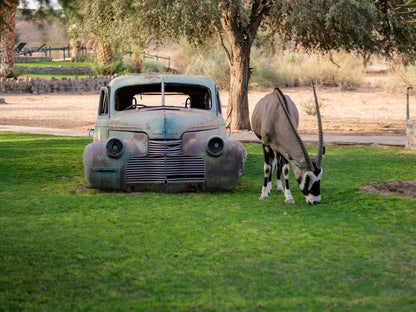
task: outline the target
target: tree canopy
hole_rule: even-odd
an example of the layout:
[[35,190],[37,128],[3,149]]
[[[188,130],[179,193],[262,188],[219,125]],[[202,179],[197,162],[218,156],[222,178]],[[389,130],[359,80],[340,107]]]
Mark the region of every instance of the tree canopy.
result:
[[283,1],[261,0],[205,0],[201,1],[189,0],[160,0],[150,7],[147,0],[133,1],[135,7],[146,17],[148,29],[152,35],[161,40],[184,37],[196,44],[204,44],[208,38],[216,37],[222,46],[230,64],[230,95],[226,117],[228,124],[237,129],[250,129],[247,100],[248,84],[250,77],[250,52],[252,44],[260,31],[270,35],[277,33],[286,41],[295,41],[297,45],[309,50],[327,52],[340,49],[361,54],[365,60],[374,53],[388,57],[399,54],[414,55],[416,51],[416,26],[408,23],[395,9],[407,3],[403,0],[366,0],[362,1],[352,0],[299,0]]
[[[415,0],[409,0],[228,0],[60,0],[65,12],[65,22],[72,37],[89,34],[95,35],[98,50],[98,59],[104,63],[111,61],[117,49],[129,50],[136,54],[146,46],[150,40],[168,42],[185,38],[196,45],[203,45],[213,37],[221,44],[230,66],[230,93],[226,119],[227,124],[236,129],[250,129],[248,109],[248,83],[250,79],[250,66],[251,48],[259,33],[267,39],[278,33],[283,40],[294,42],[307,50],[326,52],[341,49],[360,54],[365,59],[374,53],[388,57],[394,55],[403,55],[412,56],[416,54],[416,23],[409,23],[415,16]],[[0,6],[0,10],[9,2],[14,0],[4,0]],[[37,0],[42,3],[48,3],[48,0]],[[0,25],[4,25],[3,18]]]
[[416,51],[416,28],[408,23],[396,9],[406,2],[399,0],[390,1],[386,0],[370,1],[341,0],[315,1],[311,0],[307,1],[294,0],[287,3],[287,17],[283,29],[288,30],[283,34],[287,39],[293,38],[305,48],[324,51],[339,50],[341,49],[359,54],[366,60],[373,54],[389,57],[396,54],[409,55],[414,55]]

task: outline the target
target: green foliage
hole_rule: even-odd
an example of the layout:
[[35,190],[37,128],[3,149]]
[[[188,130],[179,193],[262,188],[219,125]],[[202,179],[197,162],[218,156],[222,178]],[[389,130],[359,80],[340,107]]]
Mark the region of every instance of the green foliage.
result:
[[[212,38],[227,40],[228,36],[224,25],[236,23],[233,36],[242,38],[244,33],[253,41],[258,32],[250,33],[254,28],[252,24],[261,14],[262,33],[280,33],[288,42],[292,40],[308,49],[328,51],[341,48],[347,51],[354,51],[366,56],[372,54],[392,55],[396,52],[407,54],[415,52],[416,26],[408,23],[402,18],[403,10],[410,14],[414,5],[413,1],[396,0],[382,1],[357,1],[353,0],[309,1],[298,0],[269,3],[261,3],[261,1],[215,1],[207,0],[195,2],[189,1],[150,1],[118,0],[109,2],[104,0],[77,0],[62,2],[65,12],[64,19],[71,35],[78,37],[93,33],[98,39],[109,43],[120,42],[123,48],[137,53],[147,46],[152,38],[164,42],[185,38],[196,45],[205,45]],[[228,22],[220,21],[225,15],[229,15]],[[230,48],[225,41],[224,48]]]
[[145,73],[163,73],[166,71],[164,65],[153,61],[151,61],[146,60],[142,62],[142,72]]
[[248,155],[246,171],[238,187],[231,192],[170,194],[152,193],[131,194],[102,192],[86,187],[82,167],[82,150],[91,139],[0,133],[0,245],[0,306],[7,311],[180,311],[191,310],[214,311],[294,311],[411,311],[415,309],[416,285],[414,277],[416,222],[414,216],[415,199],[372,195],[360,192],[359,187],[376,181],[415,180],[416,159],[414,153],[400,149],[328,147],[324,161],[323,200],[322,205],[308,206],[292,178],[292,192],[297,204],[285,205],[281,194],[273,193],[269,201],[258,201],[262,184],[263,158],[260,145],[247,145]]
[[98,75],[111,75],[115,73],[120,73],[125,72],[126,68],[121,57],[113,57],[109,63],[103,63],[96,60],[92,65],[92,68],[94,72]]
[[22,76],[22,72],[21,72],[18,70],[14,70],[12,74],[12,78],[16,80],[21,76]]
[[325,51],[342,48],[348,51],[354,51],[364,55],[379,54],[390,57],[396,53],[405,54],[414,54],[416,50],[416,26],[406,22],[396,9],[406,2],[402,0],[380,1],[333,0],[329,1],[311,1],[295,0],[285,2],[283,6],[287,14],[281,32],[288,41],[294,37],[296,41],[304,47],[313,50],[317,49]]
[[[113,1],[99,0],[87,1],[81,0],[69,1],[64,7],[65,11],[63,22],[67,25],[68,33],[74,38],[84,38],[91,35],[95,39],[98,62],[97,66],[101,72],[109,69],[118,71],[117,67],[121,64],[118,56],[120,50],[130,51],[137,55],[149,44],[151,36],[147,25],[151,24],[150,18],[146,18],[147,11],[142,7],[143,11],[137,10],[134,4],[138,2],[130,0],[117,0]],[[109,47],[115,55],[106,55],[109,51],[102,47]],[[110,61],[110,57],[117,60]],[[153,1],[150,5],[154,7]]]
[[404,16],[407,22],[412,23],[416,23],[416,0],[408,0],[406,3],[401,6],[398,7],[398,12]]
[[[250,50],[260,28],[267,38],[278,32],[286,42],[292,42],[309,50],[325,52],[342,49],[360,53],[366,61],[372,53],[380,53],[386,57],[397,53],[407,55],[416,53],[416,27],[408,23],[394,10],[397,6],[403,4],[403,0],[377,1],[336,0],[326,1],[319,0],[267,1],[258,0],[244,1],[215,0],[187,1],[114,0],[109,2],[105,0],[76,0],[71,2],[68,21],[72,34],[80,33],[85,36],[90,33],[94,34],[99,45],[107,47],[114,43],[120,43],[120,48],[129,49],[135,54],[152,40],[164,43],[178,41],[182,38],[195,45],[206,45],[214,36],[224,51],[230,67],[230,106],[225,117],[227,124],[236,129],[250,129],[249,113],[246,103],[250,73]],[[102,48],[97,50],[98,63],[105,73],[109,73],[111,54],[110,49]],[[267,68],[264,71],[267,81],[279,78]],[[197,64],[195,71],[201,71],[202,67]],[[331,77],[324,77],[332,84]],[[346,88],[350,88],[347,82]]]

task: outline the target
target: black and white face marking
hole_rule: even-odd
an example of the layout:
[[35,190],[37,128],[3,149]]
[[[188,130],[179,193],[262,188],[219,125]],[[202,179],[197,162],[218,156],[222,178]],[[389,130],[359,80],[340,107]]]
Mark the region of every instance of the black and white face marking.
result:
[[310,171],[306,171],[304,175],[298,179],[299,186],[306,198],[306,202],[311,205],[314,204],[319,204],[321,200],[320,189],[320,183],[323,173],[322,168],[317,168],[314,172]]

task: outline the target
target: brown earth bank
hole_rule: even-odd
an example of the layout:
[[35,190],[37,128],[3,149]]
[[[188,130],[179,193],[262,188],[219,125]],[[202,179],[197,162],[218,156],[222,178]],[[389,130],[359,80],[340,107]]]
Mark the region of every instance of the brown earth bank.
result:
[[[344,91],[337,88],[319,88],[317,91],[323,123],[324,134],[363,135],[404,135],[406,123],[406,90],[401,93],[390,93],[380,89],[372,88],[364,88],[353,91]],[[18,95],[6,94],[0,96],[6,102],[0,105],[0,125],[13,125],[52,128],[85,130],[94,127],[98,104],[98,94],[46,94],[40,95],[22,94]],[[301,134],[314,134],[318,131],[316,118],[313,114],[314,100],[312,88],[283,88],[283,92],[291,97],[298,107],[300,115],[300,122],[299,129]],[[249,102],[250,112],[254,110],[255,105],[267,92],[249,91]],[[221,91],[222,103],[225,111],[228,100],[228,91]],[[410,105],[410,118],[416,117],[416,105]]]
[[360,190],[371,194],[377,194],[385,196],[411,197],[416,197],[416,181],[394,181],[390,182],[375,182],[369,185],[364,186],[360,187]]

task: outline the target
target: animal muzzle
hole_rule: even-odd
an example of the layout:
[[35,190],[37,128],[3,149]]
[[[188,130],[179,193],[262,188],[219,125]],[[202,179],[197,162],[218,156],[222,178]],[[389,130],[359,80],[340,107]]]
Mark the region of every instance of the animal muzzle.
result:
[[307,194],[309,195],[305,195],[306,201],[309,205],[313,205],[318,204],[321,202],[321,195],[316,196],[311,194]]

